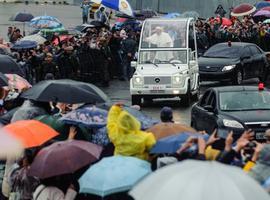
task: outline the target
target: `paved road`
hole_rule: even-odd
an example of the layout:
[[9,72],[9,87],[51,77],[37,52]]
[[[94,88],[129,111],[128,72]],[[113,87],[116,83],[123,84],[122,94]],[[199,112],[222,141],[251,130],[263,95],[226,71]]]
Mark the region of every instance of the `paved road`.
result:
[[[174,114],[174,118],[177,122],[189,125],[190,123],[190,116],[191,106],[187,108],[181,105],[180,100],[181,99],[175,98],[171,99],[160,99],[154,100],[154,102],[150,104],[149,103],[142,106],[142,110],[146,113],[153,117],[158,118],[159,118],[159,113],[160,109],[164,106],[169,106],[173,108]],[[108,88],[103,88],[103,89],[112,100],[113,102],[122,101],[123,101],[128,104],[132,104],[131,103],[129,92],[129,82],[116,81],[112,81],[110,87]],[[206,91],[205,90],[211,87],[215,87],[222,86],[219,82],[205,82],[201,83],[201,89],[200,93],[202,94]],[[245,85],[255,85],[259,82],[258,81],[257,79],[252,79],[244,82]],[[193,104],[195,103],[197,102],[193,102]]]

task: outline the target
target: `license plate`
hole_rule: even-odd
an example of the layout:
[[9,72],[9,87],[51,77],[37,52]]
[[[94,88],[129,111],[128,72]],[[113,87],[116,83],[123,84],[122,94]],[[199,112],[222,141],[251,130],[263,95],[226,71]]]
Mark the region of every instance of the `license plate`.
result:
[[256,140],[262,140],[267,139],[265,137],[265,133],[263,132],[256,132],[255,137],[256,135]]
[[165,90],[150,90],[150,93],[155,94],[164,94],[165,92]]
[[165,86],[155,85],[156,86],[152,86],[151,89],[152,90],[156,91],[160,90],[164,90],[165,88]]

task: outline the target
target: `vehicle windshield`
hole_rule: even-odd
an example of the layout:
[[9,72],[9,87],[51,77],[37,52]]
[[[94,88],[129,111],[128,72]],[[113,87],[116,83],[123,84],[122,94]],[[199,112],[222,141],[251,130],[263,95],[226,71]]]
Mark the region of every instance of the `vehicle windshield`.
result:
[[203,56],[203,57],[220,58],[235,58],[240,57],[240,47],[236,46],[232,46],[230,47],[223,44],[221,45],[216,45],[212,47],[208,50],[207,50]]
[[268,91],[242,91],[240,92],[223,92],[219,93],[219,105],[221,110],[224,111],[233,111],[262,110],[270,110],[270,92]]
[[141,48],[185,48],[187,47],[186,36],[187,22],[185,21],[176,21],[172,20],[174,21],[146,21],[143,29],[142,32]]
[[147,51],[140,51],[139,54],[139,63],[142,64],[164,64],[169,63],[182,64],[186,64],[187,62],[187,51],[183,50],[171,50],[165,51],[167,50],[160,51],[151,50]]

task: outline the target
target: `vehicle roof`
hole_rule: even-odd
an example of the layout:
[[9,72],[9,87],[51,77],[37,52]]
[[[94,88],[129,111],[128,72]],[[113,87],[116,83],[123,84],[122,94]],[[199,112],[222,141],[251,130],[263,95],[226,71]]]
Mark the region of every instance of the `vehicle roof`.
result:
[[[259,91],[258,88],[258,86],[226,86],[222,87],[218,87],[210,88],[216,92],[233,92],[248,91]],[[264,90],[270,91],[266,88]]]
[[145,22],[148,21],[190,21],[195,19],[192,18],[175,18],[171,19],[163,18],[149,18],[145,20]]
[[[240,42],[231,42],[231,46],[243,47],[252,45],[256,45],[252,43]],[[213,46],[219,45],[220,46],[228,46],[229,47],[227,42],[222,42],[224,43],[219,43]]]

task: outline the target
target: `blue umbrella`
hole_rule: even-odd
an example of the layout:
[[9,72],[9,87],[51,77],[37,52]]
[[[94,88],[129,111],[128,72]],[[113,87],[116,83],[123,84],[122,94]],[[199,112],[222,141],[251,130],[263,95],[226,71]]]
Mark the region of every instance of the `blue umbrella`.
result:
[[255,4],[256,10],[259,10],[265,7],[266,7],[270,6],[270,2],[264,1],[260,1],[262,2],[258,2]]
[[166,153],[170,154],[174,153],[180,148],[181,144],[185,142],[190,136],[201,137],[203,137],[206,141],[209,137],[210,136],[206,135],[199,134],[191,133],[184,132],[182,133],[164,138],[158,140],[154,147],[151,149],[151,153],[155,154],[159,154]]
[[68,124],[77,125],[81,125],[85,126],[89,128],[101,128],[105,126],[106,126],[107,120],[108,111],[98,108],[94,106],[87,106],[80,108],[68,113],[61,118],[59,119]]
[[36,48],[37,46],[37,42],[28,40],[21,40],[23,41],[19,41],[14,44],[11,49],[19,51],[17,50],[23,50]]
[[130,16],[133,16],[133,11],[128,1],[126,0],[90,0],[93,2],[99,4],[101,4],[107,7],[123,13]]
[[169,13],[161,17],[164,18],[170,19],[179,17],[182,15],[179,13]]
[[130,107],[124,107],[124,111],[125,110],[128,112],[140,121],[141,125],[141,129],[144,130],[145,130],[149,128],[158,123],[159,123],[159,121],[155,119],[154,119],[151,117],[146,115],[140,111],[137,110]]
[[103,158],[100,162],[91,166],[83,175],[79,180],[80,188],[80,193],[84,193],[97,195],[103,197],[112,194],[127,191],[131,189],[135,184],[147,175],[151,173],[151,168],[150,163],[147,162],[134,157],[114,156],[112,157]]
[[30,22],[29,26],[35,28],[40,29],[44,29],[44,28],[48,29],[59,28],[63,26],[61,22],[56,18],[51,16],[40,16],[33,18]]

